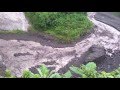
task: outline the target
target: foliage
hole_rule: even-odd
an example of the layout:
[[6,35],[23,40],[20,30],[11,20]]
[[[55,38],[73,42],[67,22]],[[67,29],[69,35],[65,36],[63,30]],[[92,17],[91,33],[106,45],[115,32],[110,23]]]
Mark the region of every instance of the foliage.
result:
[[5,77],[10,78],[15,78],[15,76],[11,74],[11,71],[7,69],[5,73]]
[[70,67],[70,70],[79,75],[81,76],[79,77],[86,78],[96,78],[98,74],[96,70],[96,64],[92,62],[91,62],[86,65],[81,65],[80,69],[79,67],[73,67],[75,66]]
[[79,67],[73,67],[75,66],[70,67],[70,70],[76,74],[77,74],[81,77],[79,78],[120,78],[120,68],[117,69],[111,72],[104,72],[106,71],[99,72],[96,70],[97,68],[95,63],[93,62],[89,62],[89,63],[85,65],[81,65],[79,69]]
[[5,30],[1,31],[0,30],[0,34],[24,34],[25,32],[21,30],[13,30],[11,31]]
[[70,78],[72,76],[70,71],[69,71],[66,73],[62,75],[58,74],[60,73],[56,73],[54,72],[49,70],[45,65],[41,65],[41,67],[36,69],[38,70],[38,74],[34,74],[30,71],[24,71],[23,75],[21,76],[24,78],[62,78],[62,77],[66,78]]
[[92,24],[88,19],[86,13],[87,12],[26,12],[26,15],[29,19],[33,27],[37,30],[41,32],[41,31],[51,35],[56,38],[60,41],[62,41],[66,43],[68,43],[74,40],[75,40],[89,31],[92,26]]
[[[117,69],[111,72],[104,72],[106,71],[99,72],[96,70],[97,68],[96,64],[93,62],[89,62],[89,63],[85,65],[81,65],[80,67],[76,67],[74,66],[70,67],[70,71],[69,69],[65,74],[60,74],[53,71],[50,71],[45,65],[41,65],[40,68],[37,68],[38,72],[38,74],[35,74],[28,70],[24,71],[22,77],[20,78],[72,78],[74,74],[76,74],[79,76],[76,78],[120,78],[120,68]],[[12,76],[10,71],[8,70],[6,70],[6,77],[9,78],[15,78],[15,76]]]

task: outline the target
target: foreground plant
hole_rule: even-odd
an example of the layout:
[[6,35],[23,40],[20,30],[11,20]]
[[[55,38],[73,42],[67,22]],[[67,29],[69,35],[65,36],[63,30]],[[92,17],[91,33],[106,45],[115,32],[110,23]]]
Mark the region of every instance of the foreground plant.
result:
[[16,76],[12,75],[10,70],[7,69],[5,73],[5,78],[16,78]]
[[97,78],[98,74],[97,70],[96,72],[96,67],[97,67],[95,63],[91,62],[86,65],[81,65],[80,67],[76,67],[74,66],[70,67],[70,69],[73,73],[77,74],[82,78]]
[[[57,73],[53,71],[50,71],[45,65],[41,65],[38,69],[37,67],[38,72],[39,73],[35,74],[28,70],[24,71],[22,77],[20,78],[72,78],[74,74],[77,74],[78,75],[77,78],[120,78],[120,67],[117,69],[111,72],[108,72],[110,73],[104,71],[100,72],[97,71],[97,67],[95,63],[93,62],[89,62],[89,63],[85,65],[81,65],[80,67],[76,67],[74,66],[70,67],[70,70],[69,70],[64,74]],[[18,78],[14,76],[13,76],[9,70],[6,70],[6,77],[9,78]]]
[[36,69],[38,70],[38,74],[35,74],[30,71],[24,71],[22,77],[23,78],[70,78],[72,75],[70,71],[69,71],[66,73],[62,75],[58,74],[60,73],[56,73],[54,72],[49,70],[45,65],[41,65],[41,67]]
[[111,72],[104,72],[106,71],[99,72],[97,71],[97,67],[95,63],[93,62],[89,62],[89,63],[85,65],[81,65],[80,67],[73,67],[75,66],[70,67],[70,70],[74,73],[79,75],[79,78],[120,78],[120,67],[117,69]]

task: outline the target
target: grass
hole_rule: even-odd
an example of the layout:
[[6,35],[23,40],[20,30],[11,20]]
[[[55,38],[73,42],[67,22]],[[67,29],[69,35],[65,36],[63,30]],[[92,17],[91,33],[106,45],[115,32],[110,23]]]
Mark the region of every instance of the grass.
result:
[[0,34],[21,34],[26,33],[24,31],[20,30],[14,30],[10,31],[6,30],[2,30],[1,29]]
[[91,21],[88,20],[86,13],[82,12],[26,12],[26,16],[28,17],[30,22],[32,25],[34,29],[34,30],[48,34],[54,37],[61,42],[65,43],[69,43],[77,39],[81,36],[87,33],[91,29],[93,25]]

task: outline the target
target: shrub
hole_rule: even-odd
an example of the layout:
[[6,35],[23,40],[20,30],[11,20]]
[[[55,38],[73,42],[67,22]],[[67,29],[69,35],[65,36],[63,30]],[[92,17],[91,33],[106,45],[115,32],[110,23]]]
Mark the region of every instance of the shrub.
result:
[[36,69],[38,70],[38,74],[35,74],[30,71],[24,71],[22,77],[23,78],[52,78],[57,77],[57,78],[61,77],[58,73],[54,73],[54,72],[49,70],[45,65],[41,65],[41,67]]
[[[40,68],[37,68],[38,72],[38,74],[35,74],[28,70],[23,72],[22,78],[70,78],[72,75],[70,71],[69,71],[64,74],[60,74],[49,70],[45,65],[41,65]],[[9,74],[9,76],[10,76],[10,75]]]
[[79,69],[79,67],[73,67],[75,66],[70,67],[70,70],[79,75],[80,77],[85,78],[97,78],[98,72],[97,74],[96,68],[96,64],[92,62],[91,62],[86,65],[81,65]]
[[70,67],[70,69],[73,73],[78,74],[80,78],[120,78],[120,68],[117,69],[111,72],[107,72],[103,71],[99,72],[96,70],[97,68],[95,63],[93,62],[91,62],[85,65],[81,65],[80,67],[73,67],[75,66]]
[[92,26],[92,24],[88,19],[86,13],[87,12],[26,12],[26,15],[29,19],[34,28],[39,31],[42,31],[51,35],[64,42],[70,42],[76,39],[82,35],[83,35],[89,31]]

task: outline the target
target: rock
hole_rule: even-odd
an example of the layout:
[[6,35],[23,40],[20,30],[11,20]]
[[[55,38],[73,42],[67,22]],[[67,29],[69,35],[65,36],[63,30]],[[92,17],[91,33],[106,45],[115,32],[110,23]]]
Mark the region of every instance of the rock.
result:
[[0,61],[2,61],[2,56],[0,54]]
[[88,53],[89,51],[89,54],[86,59],[86,61],[92,61],[105,55],[106,55],[106,51],[105,51],[104,47],[96,46],[98,45],[93,45],[93,46],[89,48]]
[[0,62],[0,76],[5,76],[5,74],[6,66],[4,65]]
[[28,25],[29,27],[28,23],[27,18],[26,20],[25,16],[23,12],[0,12],[0,30],[20,30],[27,31]]

